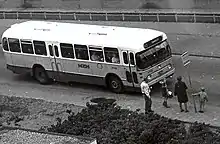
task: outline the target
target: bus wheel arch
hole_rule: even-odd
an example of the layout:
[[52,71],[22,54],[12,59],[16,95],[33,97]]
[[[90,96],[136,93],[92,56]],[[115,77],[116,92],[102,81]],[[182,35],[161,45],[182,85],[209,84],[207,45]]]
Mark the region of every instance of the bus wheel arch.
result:
[[106,75],[105,80],[107,86],[112,92],[119,93],[123,92],[124,87],[122,81],[119,77],[120,76],[115,75],[117,74],[110,73]]
[[39,82],[41,84],[48,84],[50,81],[50,79],[45,69],[42,65],[38,64],[34,64],[32,68],[32,74],[33,78]]

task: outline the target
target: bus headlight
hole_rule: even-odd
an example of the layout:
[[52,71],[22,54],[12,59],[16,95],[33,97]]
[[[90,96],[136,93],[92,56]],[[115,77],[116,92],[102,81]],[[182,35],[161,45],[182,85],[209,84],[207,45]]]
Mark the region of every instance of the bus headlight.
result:
[[148,75],[147,78],[149,80],[151,80],[151,75]]
[[162,67],[159,65],[158,68],[159,69]]
[[170,63],[168,66],[168,69],[171,69],[172,67]]

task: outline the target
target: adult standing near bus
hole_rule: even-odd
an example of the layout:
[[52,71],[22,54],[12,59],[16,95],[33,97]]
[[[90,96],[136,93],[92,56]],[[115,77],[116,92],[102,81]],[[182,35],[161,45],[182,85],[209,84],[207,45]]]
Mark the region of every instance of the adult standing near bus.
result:
[[150,113],[148,112],[153,112],[151,108],[152,104],[152,102],[150,94],[151,90],[150,92],[150,88],[147,82],[148,82],[148,80],[146,77],[141,84],[141,91],[145,101],[145,114]]
[[187,87],[185,83],[185,82],[182,81],[182,77],[180,76],[177,77],[177,83],[176,81],[175,86],[174,95],[177,96],[180,108],[181,113],[182,112],[184,111],[182,107],[182,103],[184,103],[185,108],[185,112],[189,112],[187,108],[188,97],[187,94],[186,89],[187,91]]

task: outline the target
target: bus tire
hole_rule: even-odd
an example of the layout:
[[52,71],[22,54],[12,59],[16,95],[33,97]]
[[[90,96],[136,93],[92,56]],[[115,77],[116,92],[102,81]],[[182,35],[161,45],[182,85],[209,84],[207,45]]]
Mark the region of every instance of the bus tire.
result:
[[117,93],[121,93],[123,90],[123,86],[122,82],[118,77],[114,76],[110,76],[107,81],[108,87],[112,92]]
[[45,69],[43,67],[39,66],[38,66],[34,68],[33,71],[33,75],[34,79],[35,79],[41,84],[47,84],[51,81],[50,80]]

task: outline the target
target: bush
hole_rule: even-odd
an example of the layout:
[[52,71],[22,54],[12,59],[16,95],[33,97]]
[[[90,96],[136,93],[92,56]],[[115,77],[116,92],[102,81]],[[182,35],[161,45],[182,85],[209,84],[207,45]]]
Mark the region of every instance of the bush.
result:
[[[80,113],[74,114],[69,115],[68,119],[55,125],[51,125],[51,127],[47,129],[48,131],[74,135],[87,136],[96,138],[99,144],[184,144],[182,143],[189,144],[191,143],[194,144],[200,143],[201,144],[205,143],[214,144],[220,143],[219,134],[213,133],[207,125],[201,124],[196,123],[190,126],[189,131],[190,132],[186,131],[185,125],[186,124],[178,120],[172,120],[153,113],[145,115],[146,114],[131,111],[126,109],[123,109],[114,103],[114,100],[108,100],[103,98],[98,100],[98,103],[94,104],[87,103],[87,108],[83,109]],[[93,102],[97,102],[97,98],[96,100],[92,100]]]

